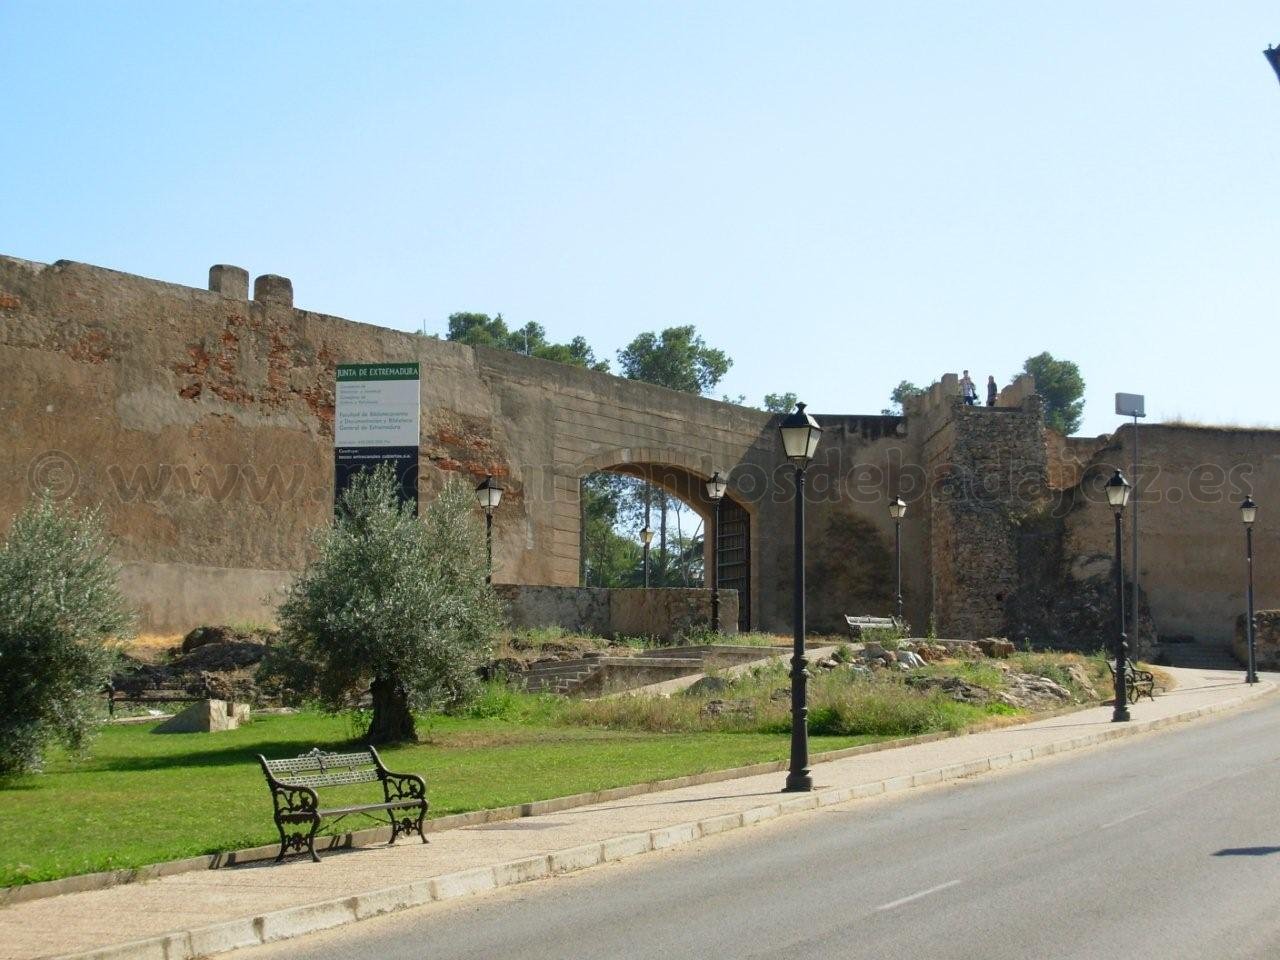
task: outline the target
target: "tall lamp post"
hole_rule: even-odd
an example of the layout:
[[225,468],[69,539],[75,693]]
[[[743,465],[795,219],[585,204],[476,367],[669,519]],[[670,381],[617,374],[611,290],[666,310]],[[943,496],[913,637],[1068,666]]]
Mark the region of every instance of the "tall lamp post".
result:
[[1253,565],[1252,536],[1253,524],[1256,518],[1257,506],[1251,496],[1247,496],[1240,506],[1241,517],[1246,529],[1247,587],[1247,640],[1248,658],[1246,682],[1252,684],[1257,682],[1255,647]]
[[1127,703],[1126,676],[1128,646],[1124,623],[1125,603],[1122,546],[1122,515],[1132,489],[1118,468],[1105,486],[1108,501],[1115,514],[1115,558],[1118,628],[1115,645],[1113,722],[1124,722],[1130,719]]
[[646,589],[650,587],[650,548],[655,533],[647,525],[639,532],[643,547],[643,584]]
[[901,522],[907,510],[907,504],[899,497],[895,497],[889,504],[889,515],[893,519],[895,528],[896,599],[895,604],[896,618],[900,626],[904,621],[904,613],[902,591],[901,538]]
[[492,583],[492,535],[493,511],[499,505],[504,491],[491,475],[486,475],[485,479],[475,488],[475,494],[478,502],[485,512],[486,520],[486,556],[487,560],[486,577],[486,584]]
[[793,623],[794,627],[791,678],[792,724],[789,771],[784,789],[787,793],[812,791],[813,783],[809,768],[807,723],[805,637],[804,472],[812,460],[821,436],[821,428],[815,419],[805,412],[805,403],[797,403],[797,409],[780,423],[780,434],[785,455],[794,464],[796,485]]
[[705,485],[707,496],[714,502],[714,529],[712,533],[711,568],[711,629],[713,633],[720,633],[719,559],[719,538],[721,523],[721,503],[727,488],[727,481],[716,471]]

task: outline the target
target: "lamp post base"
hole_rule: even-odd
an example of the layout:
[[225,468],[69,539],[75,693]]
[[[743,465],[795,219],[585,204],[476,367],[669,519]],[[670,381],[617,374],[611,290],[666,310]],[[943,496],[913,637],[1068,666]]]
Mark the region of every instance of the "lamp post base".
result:
[[1127,707],[1122,705],[1116,707],[1113,711],[1112,722],[1125,722],[1130,721],[1131,717]]
[[807,774],[798,775],[796,774],[789,774],[782,792],[811,792],[813,789],[813,781],[811,776]]

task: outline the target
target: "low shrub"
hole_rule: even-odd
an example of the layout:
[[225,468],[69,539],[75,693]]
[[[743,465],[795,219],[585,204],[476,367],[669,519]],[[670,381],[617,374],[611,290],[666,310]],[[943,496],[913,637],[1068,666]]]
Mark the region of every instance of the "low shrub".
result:
[[567,725],[650,732],[688,732],[722,728],[713,718],[703,714],[707,699],[699,697],[620,696],[606,699],[568,702],[559,716],[559,721]]
[[758,632],[748,632],[725,636],[720,642],[740,646],[778,647],[782,648],[788,646],[791,642],[791,638],[778,634],[773,634]]
[[862,735],[892,737],[914,736],[931,732],[957,730],[987,715],[986,709],[955,701],[940,692],[918,692],[896,682],[867,684],[833,683],[827,682],[816,685],[809,716],[810,733],[823,736],[857,736]]
[[887,650],[898,650],[899,641],[906,638],[906,635],[901,627],[893,626],[891,627],[862,627],[860,639],[865,643],[877,643]]
[[1000,690],[1005,684],[1002,670],[984,661],[961,660],[930,664],[920,671],[925,676],[957,676],[970,683],[993,692]]
[[569,650],[592,650],[603,649],[610,644],[605,638],[589,634],[570,632],[558,626],[519,629],[500,639],[500,644],[516,651]]

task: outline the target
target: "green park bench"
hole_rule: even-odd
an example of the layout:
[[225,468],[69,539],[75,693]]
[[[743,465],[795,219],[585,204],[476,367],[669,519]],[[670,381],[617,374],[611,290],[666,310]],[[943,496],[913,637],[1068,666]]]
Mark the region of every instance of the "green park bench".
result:
[[[1138,669],[1132,660],[1125,659],[1125,674],[1126,696],[1129,703],[1134,704],[1144,695],[1153,701],[1155,680],[1153,673]],[[1115,676],[1115,670],[1114,661],[1107,659],[1107,665],[1114,684]]]
[[[370,746],[362,752],[330,753],[316,748],[295,758],[270,760],[259,753],[258,757],[272,794],[275,821],[280,837],[281,848],[275,861],[280,862],[290,850],[300,852],[305,848],[317,863],[320,859],[315,849],[315,836],[323,821],[336,821],[353,814],[384,814],[392,830],[389,845],[394,844],[397,836],[416,831],[425,844],[423,825],[428,807],[425,781],[419,775],[388,772],[374,747]],[[383,801],[321,807],[318,791],[334,787],[376,782],[381,783]],[[289,828],[306,826],[308,831]]]

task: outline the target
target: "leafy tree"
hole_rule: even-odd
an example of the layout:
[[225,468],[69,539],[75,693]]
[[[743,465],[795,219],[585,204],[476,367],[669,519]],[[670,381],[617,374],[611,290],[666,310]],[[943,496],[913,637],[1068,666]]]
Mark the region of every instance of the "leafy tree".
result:
[[793,392],[769,393],[764,396],[764,408],[767,412],[775,414],[785,414],[794,410],[798,400],[797,394]]
[[394,472],[385,466],[357,476],[343,496],[337,518],[316,536],[316,554],[291,586],[279,610],[282,648],[265,670],[286,674],[295,690],[314,695],[331,711],[350,707],[367,689],[372,699],[372,716],[367,736],[371,743],[390,743],[417,739],[412,710],[465,703],[501,620],[500,604],[485,581],[486,565],[483,529],[475,515],[473,492],[468,484],[453,479],[427,508],[421,523],[399,499]]
[[491,317],[484,313],[460,312],[449,315],[447,340],[508,351],[605,372],[610,368],[607,360],[598,360],[584,338],[579,336],[564,344],[550,342],[542,325],[532,322],[518,329],[509,329],[501,314]]
[[905,409],[905,402],[910,398],[922,395],[925,391],[909,381],[903,380],[892,390],[890,396],[891,406],[882,410],[883,415],[902,415]]
[[44,495],[16,517],[0,549],[0,695],[0,778],[40,769],[46,746],[59,741],[76,750],[84,744],[93,729],[93,705],[109,678],[120,641],[129,634],[133,617],[118,587],[118,569],[110,562],[101,516],[96,512],[77,513]]
[[1071,361],[1055,359],[1048,351],[1026,359],[1022,372],[1029,374],[1034,378],[1037,391],[1044,400],[1045,423],[1064,435],[1074,434],[1080,427],[1083,415],[1085,383],[1077,364]]
[[640,334],[618,353],[619,364],[625,377],[695,394],[708,394],[723,378],[732,365],[732,361],[723,351],[708,347],[693,325],[666,328],[659,334],[649,332]]
[[582,560],[582,581],[584,585],[616,586],[625,584],[642,562],[642,548],[637,542],[619,532],[627,491],[631,478],[600,472],[585,478],[581,487],[584,549]]

